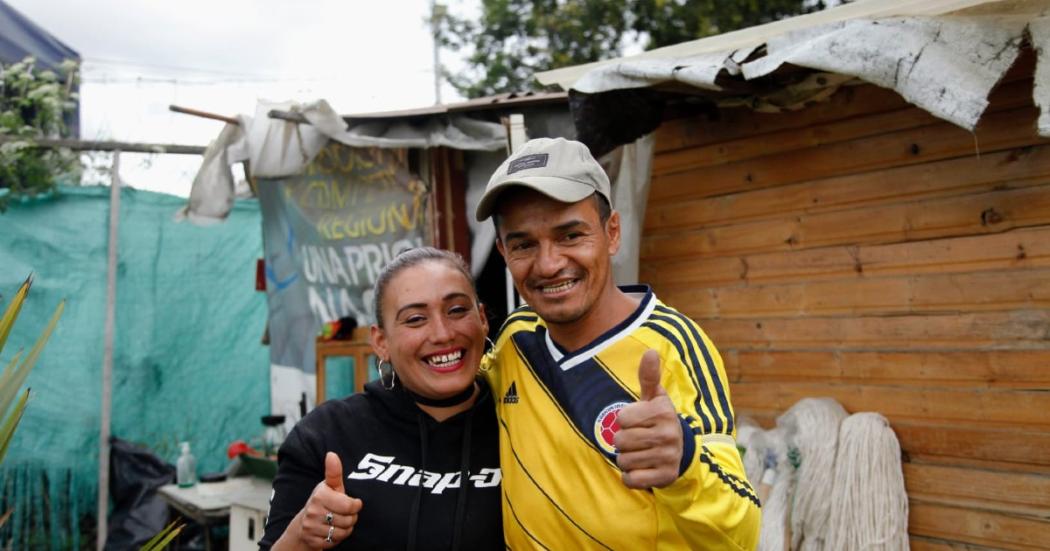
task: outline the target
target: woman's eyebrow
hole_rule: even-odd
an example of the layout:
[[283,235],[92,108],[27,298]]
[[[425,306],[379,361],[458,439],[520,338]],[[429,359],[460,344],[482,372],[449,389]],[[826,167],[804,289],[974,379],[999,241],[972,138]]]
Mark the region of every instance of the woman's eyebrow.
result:
[[[418,309],[424,309],[427,307],[427,303],[418,302],[416,303],[411,303],[403,306],[397,310],[395,317],[398,317],[407,310]],[[468,294],[463,292],[453,292],[444,296],[442,300],[446,302],[449,301],[464,298],[469,300],[472,297]]]
[[403,306],[396,311],[395,317],[399,317],[404,311],[414,309],[424,309],[427,305],[424,303],[412,303]]

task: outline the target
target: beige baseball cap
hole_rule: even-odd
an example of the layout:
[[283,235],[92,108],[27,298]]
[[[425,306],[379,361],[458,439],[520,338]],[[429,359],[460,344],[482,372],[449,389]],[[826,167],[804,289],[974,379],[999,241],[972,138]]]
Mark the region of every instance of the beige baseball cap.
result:
[[497,197],[510,186],[526,186],[542,193],[560,202],[573,203],[584,199],[597,192],[610,202],[610,182],[605,172],[591,154],[587,146],[579,142],[560,138],[538,138],[529,141],[502,163],[492,176],[476,209],[476,219],[480,222],[490,217],[496,209]]

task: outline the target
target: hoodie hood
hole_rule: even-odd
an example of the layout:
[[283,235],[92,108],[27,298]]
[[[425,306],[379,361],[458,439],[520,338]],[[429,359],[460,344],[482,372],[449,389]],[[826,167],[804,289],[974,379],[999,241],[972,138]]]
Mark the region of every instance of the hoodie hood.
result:
[[[388,413],[390,417],[413,426],[417,424],[418,414],[422,413],[428,421],[427,427],[448,425],[448,428],[461,427],[469,410],[460,413],[440,422],[434,419],[420,409],[410,395],[399,381],[393,390],[388,390],[382,386],[380,381],[376,380],[365,383],[364,390],[365,397]],[[475,409],[479,407],[493,407],[491,403],[492,399],[490,390],[486,382],[479,377],[475,382],[479,388],[479,392],[475,402],[471,409]]]

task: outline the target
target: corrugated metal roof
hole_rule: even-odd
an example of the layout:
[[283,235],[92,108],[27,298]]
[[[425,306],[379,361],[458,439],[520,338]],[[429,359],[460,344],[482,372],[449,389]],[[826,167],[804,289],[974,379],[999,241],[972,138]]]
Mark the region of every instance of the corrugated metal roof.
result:
[[531,92],[508,93],[478,98],[452,104],[442,104],[412,109],[344,115],[344,119],[351,121],[357,121],[379,119],[392,119],[422,117],[455,113],[459,114],[518,106],[533,105],[552,103],[563,103],[567,101],[567,92]]
[[981,13],[1021,13],[1036,12],[1050,5],[1050,0],[867,0],[842,5],[815,13],[799,16],[705,38],[652,50],[637,55],[585,64],[538,73],[536,77],[543,85],[557,85],[566,91],[582,76],[595,68],[628,60],[684,58],[703,54],[752,48],[762,45],[770,39],[790,32],[851,19],[880,18],[900,16],[927,16],[951,14],[961,12],[976,14]]

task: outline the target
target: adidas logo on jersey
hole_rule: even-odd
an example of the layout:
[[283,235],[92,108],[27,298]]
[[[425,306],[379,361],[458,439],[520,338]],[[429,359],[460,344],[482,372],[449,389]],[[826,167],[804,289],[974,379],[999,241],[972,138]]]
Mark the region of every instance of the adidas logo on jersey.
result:
[[502,400],[504,404],[517,404],[519,401],[519,397],[516,390],[516,382],[512,382],[510,386],[504,396]]

